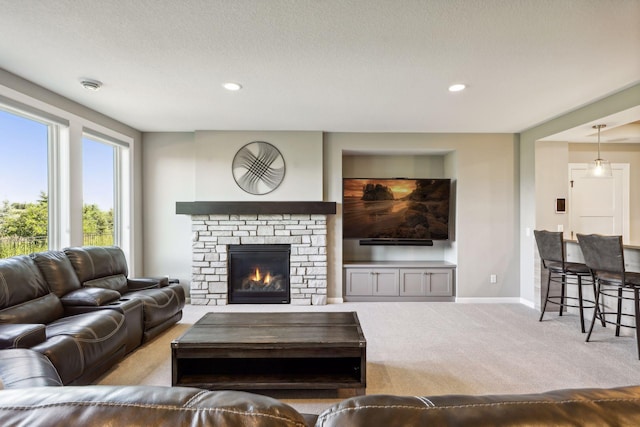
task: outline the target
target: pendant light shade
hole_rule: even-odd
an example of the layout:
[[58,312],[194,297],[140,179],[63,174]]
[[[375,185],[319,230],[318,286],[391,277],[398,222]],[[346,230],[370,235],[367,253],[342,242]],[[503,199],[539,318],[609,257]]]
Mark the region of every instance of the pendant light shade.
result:
[[600,136],[601,128],[607,127],[603,123],[598,125],[594,125],[593,128],[598,130],[598,153],[597,157],[593,162],[589,163],[587,170],[587,177],[596,178],[608,178],[612,177],[612,172],[611,165],[608,161],[601,158],[600,151]]

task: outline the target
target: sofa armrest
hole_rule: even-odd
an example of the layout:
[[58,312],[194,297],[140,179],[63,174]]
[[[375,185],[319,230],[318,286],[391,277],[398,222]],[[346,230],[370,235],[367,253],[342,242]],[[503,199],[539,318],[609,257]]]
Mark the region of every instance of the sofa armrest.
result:
[[62,382],[54,366],[48,358],[42,354],[34,350],[28,349],[6,349],[0,352],[0,388],[6,389],[32,387],[55,386],[63,386]]
[[95,287],[88,287],[69,292],[61,298],[61,301],[64,306],[102,306],[114,301],[120,300],[121,294],[115,290]]
[[46,332],[45,325],[41,324],[0,324],[0,348],[4,349],[11,348],[29,348],[45,341],[46,339]]
[[127,285],[129,290],[133,291],[163,287],[168,285],[168,277],[145,277],[141,278],[127,278]]

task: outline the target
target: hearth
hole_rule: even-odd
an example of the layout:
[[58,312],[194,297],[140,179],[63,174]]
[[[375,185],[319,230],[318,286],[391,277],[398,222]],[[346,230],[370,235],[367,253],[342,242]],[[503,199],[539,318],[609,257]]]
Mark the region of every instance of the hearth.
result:
[[243,244],[241,245],[228,245],[227,249],[228,259],[228,304],[250,304],[255,303],[286,304],[290,303],[290,262],[291,244]]

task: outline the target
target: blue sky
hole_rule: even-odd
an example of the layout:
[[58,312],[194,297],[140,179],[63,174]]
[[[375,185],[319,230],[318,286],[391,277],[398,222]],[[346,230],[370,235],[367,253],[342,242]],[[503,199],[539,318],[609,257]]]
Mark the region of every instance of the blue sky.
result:
[[[0,110],[0,202],[7,200],[11,202],[33,202],[37,200],[41,192],[47,192],[47,126],[38,122],[31,120]],[[113,147],[105,144],[86,142],[83,145],[83,169],[84,181],[83,188],[85,204],[96,204],[103,210],[111,209],[113,205]]]

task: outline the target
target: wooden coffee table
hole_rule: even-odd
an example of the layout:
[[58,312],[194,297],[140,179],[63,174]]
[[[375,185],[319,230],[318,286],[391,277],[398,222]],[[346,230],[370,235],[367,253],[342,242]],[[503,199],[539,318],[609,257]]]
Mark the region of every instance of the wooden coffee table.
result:
[[197,387],[209,389],[249,390],[264,389],[278,390],[285,389],[329,389],[346,390],[356,394],[364,394],[366,386],[366,343],[356,312],[289,312],[285,313],[208,313],[180,337],[172,342],[172,385]]

